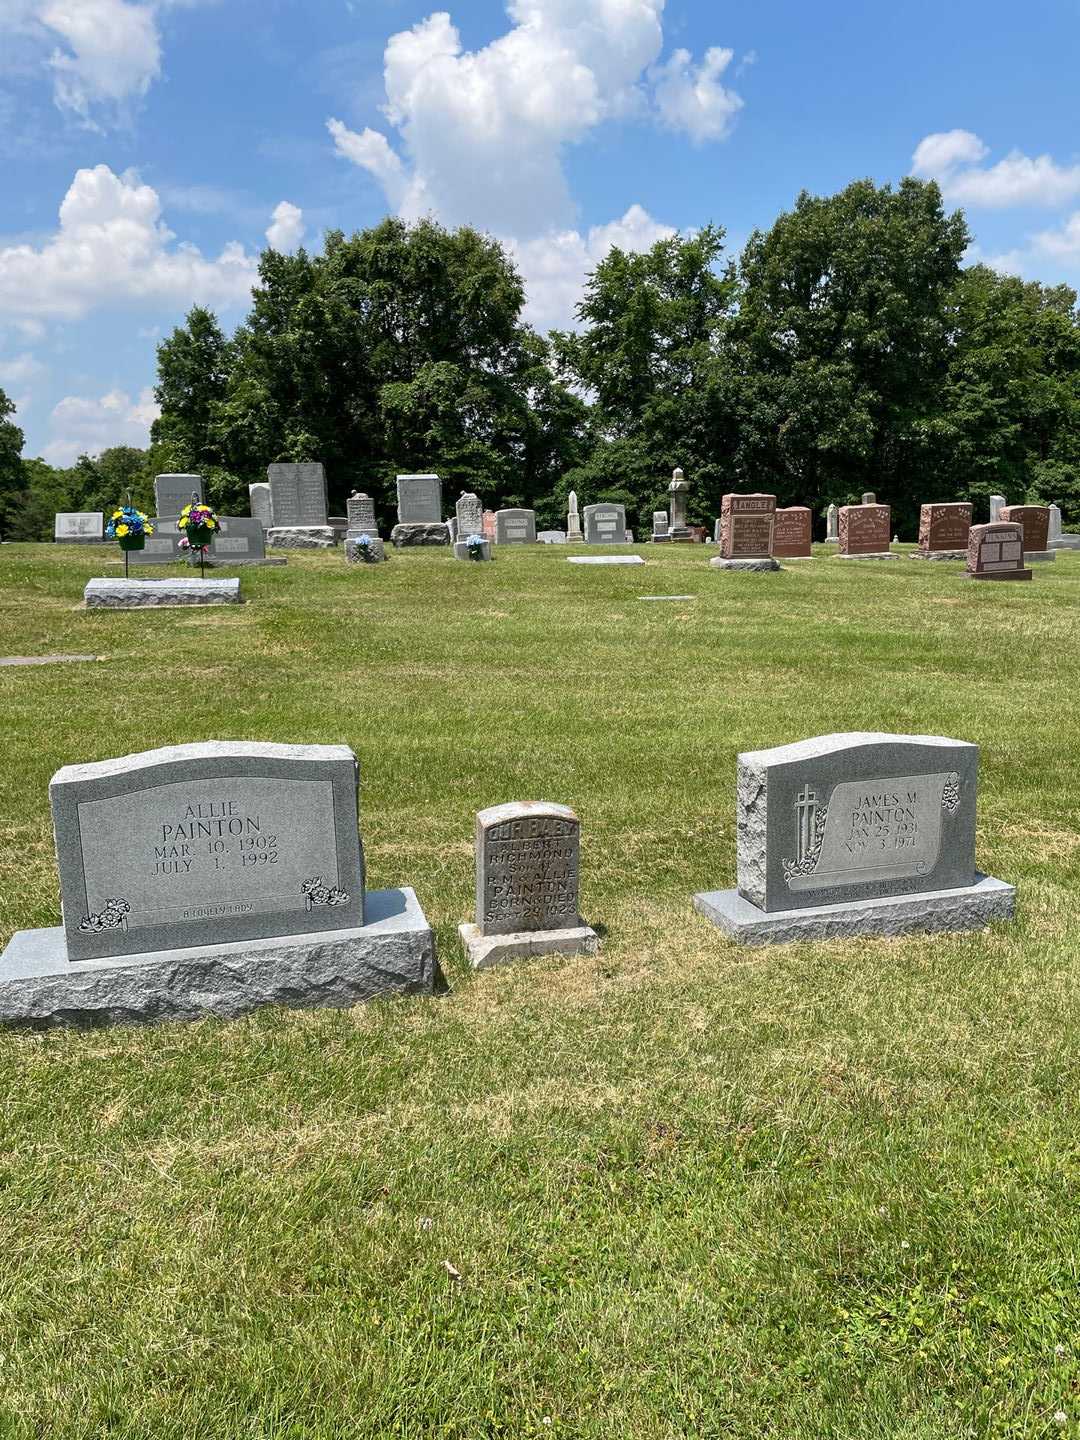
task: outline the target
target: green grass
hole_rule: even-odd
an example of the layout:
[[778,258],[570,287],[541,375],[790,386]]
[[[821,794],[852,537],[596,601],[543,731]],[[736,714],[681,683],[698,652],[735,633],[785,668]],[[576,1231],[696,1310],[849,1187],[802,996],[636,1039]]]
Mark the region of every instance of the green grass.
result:
[[[1080,1436],[1080,720],[1080,553],[1037,568],[1032,585],[965,585],[955,565],[790,563],[781,575],[711,573],[700,548],[650,549],[648,569],[572,567],[559,547],[501,552],[494,566],[455,564],[444,551],[400,554],[384,567],[347,568],[339,555],[294,555],[286,569],[243,572],[244,608],[95,615],[75,609],[100,553],[10,544],[0,549],[0,654],[96,652],[102,664],[0,669],[5,764],[0,769],[0,931],[59,923],[47,782],[61,764],[211,737],[349,743],[361,757],[363,828],[371,887],[412,883],[434,925],[450,994],[338,1012],[263,1012],[241,1023],[0,1036],[0,1437],[268,1440],[451,1437],[695,1438]],[[845,728],[941,733],[981,744],[979,865],[1019,887],[1017,921],[976,934],[740,950],[691,911],[693,891],[733,884],[736,752]],[[529,961],[475,976],[465,970],[455,930],[472,905],[472,816],[479,807],[527,797],[570,803],[582,817],[582,911],[607,934],[600,956]],[[644,593],[696,593],[693,603],[641,604]]]

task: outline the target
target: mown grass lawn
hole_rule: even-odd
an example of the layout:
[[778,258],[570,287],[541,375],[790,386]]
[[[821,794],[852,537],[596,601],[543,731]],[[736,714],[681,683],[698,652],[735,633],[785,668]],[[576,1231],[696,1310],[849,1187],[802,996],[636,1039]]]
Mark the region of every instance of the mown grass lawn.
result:
[[[449,994],[340,1012],[263,1012],[241,1023],[0,1036],[0,1436],[190,1440],[470,1437],[931,1437],[1080,1435],[1080,554],[1062,554],[1028,585],[963,584],[956,564],[791,562],[781,575],[711,573],[701,548],[647,549],[647,568],[571,567],[559,547],[500,552],[496,565],[464,565],[437,551],[398,554],[384,567],[347,568],[339,555],[292,555],[287,568],[243,571],[244,608],[96,615],[76,610],[85,580],[116,559],[105,551],[9,545],[0,548],[0,654],[97,653],[100,664],[0,669],[4,754],[0,775],[0,934],[60,921],[46,785],[58,766],[179,742],[223,738],[349,743],[361,757],[363,828],[371,887],[413,884],[435,927]],[[976,934],[739,950],[690,909],[694,891],[734,884],[736,752],[847,728],[940,733],[982,746],[979,865],[1019,888],[1016,923]],[[570,803],[583,819],[582,911],[606,933],[599,957],[532,961],[475,976],[464,968],[455,930],[472,906],[472,816],[479,807],[529,797]],[[695,601],[648,604],[637,595],[678,593]]]

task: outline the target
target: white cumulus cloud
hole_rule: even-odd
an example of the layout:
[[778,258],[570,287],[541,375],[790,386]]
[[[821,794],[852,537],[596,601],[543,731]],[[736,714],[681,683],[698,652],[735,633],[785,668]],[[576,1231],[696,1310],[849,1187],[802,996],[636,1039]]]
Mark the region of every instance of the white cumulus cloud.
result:
[[696,142],[723,139],[730,131],[734,118],[743,105],[741,97],[721,84],[720,79],[734,57],[731,49],[713,47],[707,50],[702,64],[694,66],[690,51],[677,49],[665,64],[654,67],[651,72],[656,102],[663,123],[671,129],[684,131]]
[[398,134],[398,150],[382,132],[368,128],[357,134],[336,118],[327,122],[338,153],[370,172],[383,187],[390,205],[408,219],[431,213],[450,225],[469,224],[522,239],[573,225],[576,211],[562,167],[563,152],[604,121],[645,110],[648,78],[655,80],[657,112],[665,124],[688,130],[696,139],[721,138],[742,101],[718,83],[731,53],[714,47],[696,68],[688,51],[677,51],[667,65],[654,69],[662,48],[661,0],[508,0],[511,28],[481,49],[466,51],[448,12],[440,11],[390,38],[384,54],[385,115]]
[[587,274],[616,246],[627,252],[645,251],[656,242],[675,233],[672,227],[659,223],[636,203],[619,219],[608,224],[593,227],[584,234],[575,229],[556,231],[524,241],[507,241],[507,247],[522,273],[528,296],[524,317],[539,330],[572,327],[575,323],[575,309],[581,299]]
[[95,308],[111,305],[169,304],[188,309],[194,302],[220,307],[245,302],[257,275],[257,262],[237,242],[228,243],[216,259],[206,258],[193,244],[173,244],[175,237],[162,221],[159,195],[130,171],[118,176],[106,164],[78,171],[61,205],[58,230],[40,246],[22,244],[0,247],[0,311],[11,317],[78,318]]
[[281,253],[289,253],[295,250],[302,241],[305,229],[302,209],[283,199],[273,211],[272,222],[266,231],[266,239],[271,247]]
[[124,391],[112,390],[99,397],[66,396],[54,406],[49,419],[50,438],[42,453],[45,460],[54,465],[69,465],[82,453],[94,455],[111,446],[126,445],[142,448],[148,444],[150,426],[160,413],[151,389],[147,386],[134,399]]
[[1058,260],[1069,266],[1080,266],[1080,210],[1069,216],[1062,226],[1056,229],[1039,232],[1033,238],[1033,247],[1040,255]]
[[143,97],[161,71],[161,44],[152,7],[119,0],[50,0],[39,9],[40,22],[61,42],[53,51],[48,62],[54,73],[54,93],[57,104],[88,121],[92,106],[103,103],[118,107],[130,100]]
[[955,130],[926,136],[917,146],[912,159],[912,174],[937,180],[948,202],[986,208],[1005,208],[1017,206],[1059,206],[1080,195],[1080,165],[1061,165],[1048,155],[1030,157],[1015,149],[994,165],[980,165],[990,153],[979,137],[968,131]]

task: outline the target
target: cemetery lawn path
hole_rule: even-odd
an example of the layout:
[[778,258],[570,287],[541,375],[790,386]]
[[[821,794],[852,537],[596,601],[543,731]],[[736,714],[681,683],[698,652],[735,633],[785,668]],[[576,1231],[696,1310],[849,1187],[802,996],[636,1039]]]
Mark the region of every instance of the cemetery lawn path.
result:
[[[0,668],[0,935],[60,922],[46,787],[58,767],[190,740],[227,739],[349,743],[361,758],[363,832],[371,887],[412,884],[435,927],[449,994],[338,1012],[264,1012],[242,1022],[0,1036],[0,1440],[479,1440],[538,1436],[576,1440],[1080,1437],[1080,552],[1037,567],[1032,584],[964,584],[954,563],[789,561],[780,575],[710,572],[701,547],[647,547],[645,568],[571,567],[562,546],[501,551],[494,565],[455,563],[444,550],[397,554],[384,566],[346,567],[338,554],[291,554],[287,568],[243,570],[244,607],[94,615],[75,609],[88,576],[117,573],[114,554],[75,547],[0,546],[0,655],[97,654],[99,663]],[[981,745],[979,867],[1018,886],[1017,922],[972,935],[738,949],[691,910],[692,893],[734,884],[736,753],[828,732],[860,729],[952,735]],[[598,957],[540,959],[473,976],[464,968],[455,926],[471,914],[473,812],[502,801],[536,798],[572,804],[582,819],[582,913],[605,934]],[[643,604],[643,594],[698,598]]]

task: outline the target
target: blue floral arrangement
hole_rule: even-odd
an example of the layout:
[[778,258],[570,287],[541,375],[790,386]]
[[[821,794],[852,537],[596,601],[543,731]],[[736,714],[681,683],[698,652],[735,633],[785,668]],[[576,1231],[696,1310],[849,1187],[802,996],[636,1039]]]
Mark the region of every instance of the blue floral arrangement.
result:
[[154,528],[145,514],[129,504],[125,504],[114,511],[108,522],[105,533],[107,539],[118,541],[123,549],[143,549],[146,535],[152,535]]
[[483,535],[473,534],[467,537],[466,543],[469,554],[472,558],[477,559],[483,555],[484,539]]

